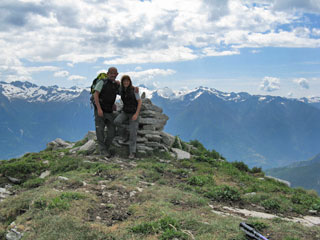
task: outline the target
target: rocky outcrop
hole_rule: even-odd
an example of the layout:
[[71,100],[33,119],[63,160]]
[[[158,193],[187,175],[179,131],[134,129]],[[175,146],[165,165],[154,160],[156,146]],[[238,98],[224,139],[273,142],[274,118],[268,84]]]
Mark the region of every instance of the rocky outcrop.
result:
[[68,148],[72,148],[74,144],[72,143],[68,143],[60,138],[58,138],[53,141],[52,141],[47,144],[47,148],[50,149],[54,150]]

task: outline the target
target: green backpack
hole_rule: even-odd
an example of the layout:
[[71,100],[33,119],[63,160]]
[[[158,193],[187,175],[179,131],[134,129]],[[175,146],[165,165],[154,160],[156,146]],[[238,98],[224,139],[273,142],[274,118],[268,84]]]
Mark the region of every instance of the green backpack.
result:
[[107,79],[107,73],[100,73],[93,81],[91,87],[91,94],[94,94],[95,89],[94,91],[94,89],[96,85],[99,81],[100,80]]
[[90,91],[91,95],[90,99],[92,107],[93,106],[95,106],[94,100],[94,96],[93,95],[95,91],[95,89],[94,91],[95,87],[100,80],[108,79],[107,78],[107,73],[101,73],[93,80]]

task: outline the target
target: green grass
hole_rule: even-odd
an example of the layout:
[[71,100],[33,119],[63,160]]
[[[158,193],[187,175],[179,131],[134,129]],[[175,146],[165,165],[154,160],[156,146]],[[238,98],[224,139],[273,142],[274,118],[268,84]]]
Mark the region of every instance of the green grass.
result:
[[[268,212],[288,217],[308,214],[309,210],[320,210],[320,197],[313,191],[291,188],[272,179],[265,178],[260,168],[250,168],[242,162],[229,163],[221,155],[213,150],[206,150],[201,143],[195,140],[189,143],[197,149],[192,149],[193,157],[189,160],[175,160],[166,154],[160,153],[144,158],[136,159],[136,166],[130,166],[128,161],[103,163],[99,162],[86,162],[86,156],[71,155],[66,151],[45,151],[27,154],[21,158],[0,162],[0,188],[8,183],[7,176],[18,177],[22,182],[11,189],[17,194],[0,203],[0,239],[3,238],[13,220],[21,228],[24,235],[23,239],[175,239],[226,240],[224,239],[245,240],[244,234],[239,228],[240,218],[230,216],[224,217],[213,213],[208,205],[219,206],[238,206],[259,211],[263,208]],[[297,223],[285,221],[280,218],[272,219],[261,219],[251,218],[246,221],[254,226],[258,231],[273,240],[320,239],[320,227],[307,228]],[[121,220],[107,222],[121,213],[127,216]],[[52,173],[44,179],[40,179],[38,175],[47,170]],[[68,177],[67,181],[59,180],[58,176]],[[167,163],[160,162],[159,159],[166,159]],[[182,142],[182,147],[188,146]],[[134,196],[129,194],[136,192]]]

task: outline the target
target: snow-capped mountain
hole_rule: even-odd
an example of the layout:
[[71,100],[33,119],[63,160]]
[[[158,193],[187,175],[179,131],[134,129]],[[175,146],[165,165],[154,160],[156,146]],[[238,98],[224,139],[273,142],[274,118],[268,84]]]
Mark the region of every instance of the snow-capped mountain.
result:
[[282,99],[285,101],[299,101],[313,105],[320,104],[320,97],[312,97],[296,99],[294,98],[287,98],[275,96],[257,95],[251,95],[245,92],[235,93],[234,92],[228,93],[217,90],[213,88],[203,87],[201,86],[194,89],[189,90],[173,90],[167,87],[154,90],[150,90],[144,86],[140,86],[140,92],[146,92],[146,97],[151,98],[157,96],[161,97],[165,99],[185,101],[193,101],[200,97],[203,94],[215,95],[218,98],[225,101],[238,102],[246,101],[251,98],[255,98],[262,102],[264,101],[269,102],[273,101],[276,99]]
[[286,165],[296,161],[304,160],[318,153],[319,149],[320,123],[320,110],[314,107],[313,103],[305,102],[300,99],[286,98],[274,96],[251,95],[247,93],[225,93],[212,88],[201,87],[186,91],[167,91],[168,89],[159,89],[152,92],[152,102],[163,108],[169,119],[165,130],[173,135],[177,135],[186,140],[199,139],[207,148],[212,148],[223,154],[227,159],[232,160],[244,161],[250,166],[260,166],[267,168]]
[[8,83],[0,82],[0,159],[5,159],[18,156],[26,152],[43,150],[47,143],[59,137],[68,140],[73,141],[81,139],[89,129],[94,129],[92,114],[92,109],[90,108],[89,91],[77,88],[67,89],[60,88],[56,86],[45,87],[36,85],[28,82],[16,82]]
[[59,87],[55,85],[50,87],[38,86],[32,83],[28,82],[24,82],[16,81],[17,82],[8,83],[4,82],[0,82],[0,92],[6,97],[10,100],[13,99],[20,99],[25,100],[28,102],[58,102],[69,101],[79,96],[84,89],[73,87],[69,89]]
[[310,97],[308,98],[301,98],[300,101],[301,101],[314,106],[320,109],[320,97]]
[[[169,116],[165,131],[174,135],[178,135],[185,141],[199,139],[208,149],[214,149],[221,153],[230,161],[243,161],[250,166],[261,166],[265,168],[285,166],[295,161],[308,159],[319,152],[320,120],[320,109],[314,104],[319,104],[319,98],[297,99],[270,96],[252,95],[244,92],[236,93],[230,93],[222,92],[212,88],[200,87],[190,90],[183,90],[177,91],[166,88],[151,90],[143,86],[139,86],[141,95],[145,91],[146,97],[151,98],[153,103],[163,108],[165,114]],[[94,130],[93,111],[90,106],[90,96],[89,89],[72,88],[66,89],[57,86],[43,87],[27,82],[18,82],[8,83],[0,82],[0,160],[16,156],[27,151],[38,151],[44,148],[46,143],[58,137],[72,141],[81,139],[88,130]]]

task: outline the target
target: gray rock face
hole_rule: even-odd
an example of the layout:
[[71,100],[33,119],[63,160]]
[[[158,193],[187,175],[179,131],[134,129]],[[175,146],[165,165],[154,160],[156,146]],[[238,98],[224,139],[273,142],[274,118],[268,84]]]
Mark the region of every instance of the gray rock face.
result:
[[12,193],[5,188],[0,188],[0,201],[1,201],[10,195],[12,195]]
[[59,149],[70,148],[74,145],[72,143],[68,143],[63,140],[59,138],[55,139],[54,141],[50,142],[47,144],[47,148],[50,149],[54,150]]
[[[143,98],[142,101],[142,105],[141,109],[140,116],[138,135],[138,139],[142,139],[147,141],[137,141],[137,151],[143,153],[147,152],[151,152],[155,150],[166,150],[166,152],[171,146],[167,144],[171,142],[169,140],[168,142],[169,134],[163,135],[162,131],[168,119],[169,119],[167,115],[163,114],[163,112],[161,108],[152,104],[151,100]],[[175,138],[172,136],[173,140]]]
[[10,232],[9,231],[6,235],[6,240],[18,240],[22,238],[22,234],[16,230],[15,229],[11,229]]
[[89,141],[84,144],[84,145],[79,148],[79,151],[86,151],[91,153],[95,151],[96,147],[95,141],[91,139]]
[[190,159],[191,157],[190,153],[177,148],[172,148],[172,151],[176,154],[176,158],[179,160],[186,159]]
[[13,183],[17,184],[21,183],[21,180],[13,177],[7,176],[8,180]]
[[264,176],[267,178],[273,179],[286,185],[289,187],[291,186],[291,183],[288,181],[274,177],[270,176]]
[[46,172],[42,172],[40,176],[38,177],[42,179],[43,179],[50,175],[52,173],[48,170],[44,171]]

